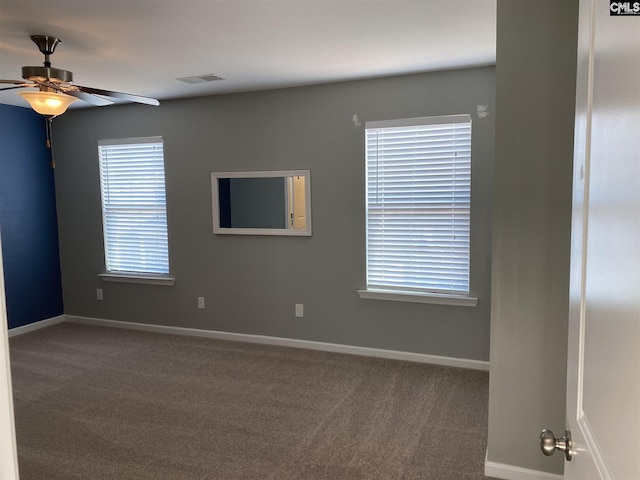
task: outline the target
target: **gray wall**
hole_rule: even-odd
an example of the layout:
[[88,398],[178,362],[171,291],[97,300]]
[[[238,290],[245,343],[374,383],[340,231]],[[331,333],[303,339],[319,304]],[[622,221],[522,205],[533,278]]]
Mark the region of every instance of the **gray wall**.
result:
[[491,339],[491,362],[488,461],[561,474],[563,467],[562,455],[546,458],[539,451],[538,436],[542,428],[550,428],[555,432],[562,432],[565,426],[565,401],[573,137],[575,94],[577,28],[577,0],[540,0],[533,2],[498,0],[496,94],[496,138],[495,191]]
[[[285,337],[481,360],[489,359],[490,285],[494,133],[495,68],[479,68],[239,94],[232,94],[162,102],[160,107],[125,105],[70,111],[54,121],[54,145],[65,313],[70,314],[137,322]],[[473,141],[471,289],[480,299],[476,308],[431,305],[360,299],[355,290],[365,287],[364,126],[356,126],[351,118],[356,113],[361,121],[465,113],[473,115]],[[104,269],[97,152],[98,139],[161,135],[164,139],[171,271],[177,279],[174,287],[103,283],[96,276]],[[288,170],[311,169],[313,237],[212,235],[210,171]],[[476,115],[477,105],[487,105],[491,115],[481,119]],[[294,303],[304,303],[304,319],[294,318]],[[197,310],[196,296],[205,296],[207,309]],[[104,302],[96,301],[95,288],[104,288]]]

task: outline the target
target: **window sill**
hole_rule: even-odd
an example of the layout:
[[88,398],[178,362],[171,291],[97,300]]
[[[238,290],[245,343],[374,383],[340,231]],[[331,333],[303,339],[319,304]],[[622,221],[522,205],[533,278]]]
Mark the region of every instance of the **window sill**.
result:
[[405,292],[399,291],[362,289],[357,291],[361,299],[369,299],[432,304],[443,305],[471,307],[476,307],[479,298],[466,295],[452,294],[425,293]]
[[101,273],[97,275],[102,281],[111,282],[142,284],[168,286],[173,286],[175,281],[174,277],[166,275],[154,275],[132,274]]

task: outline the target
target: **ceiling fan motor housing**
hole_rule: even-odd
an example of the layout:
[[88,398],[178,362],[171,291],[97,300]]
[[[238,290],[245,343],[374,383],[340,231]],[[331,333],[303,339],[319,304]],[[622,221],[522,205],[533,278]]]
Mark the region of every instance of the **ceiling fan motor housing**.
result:
[[52,67],[36,66],[24,66],[22,69],[22,77],[27,80],[38,82],[53,81],[63,83],[71,83],[73,80],[73,75],[71,71],[69,71]]
[[44,35],[31,35],[30,38],[38,47],[40,51],[45,57],[44,66],[26,66],[22,68],[22,75],[24,79],[37,82],[42,82],[51,81],[63,83],[68,83],[72,82],[73,78],[72,72],[65,70],[51,67],[50,57],[54,52],[57,46],[62,43],[60,39],[56,37]]

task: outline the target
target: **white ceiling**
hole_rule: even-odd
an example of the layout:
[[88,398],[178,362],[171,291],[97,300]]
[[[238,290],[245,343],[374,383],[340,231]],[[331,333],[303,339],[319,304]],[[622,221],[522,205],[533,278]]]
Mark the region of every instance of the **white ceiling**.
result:
[[[41,34],[59,37],[62,43],[51,58],[53,66],[73,71],[75,84],[165,99],[221,93],[256,90],[491,64],[495,63],[496,0],[0,0],[0,79],[21,79],[21,66],[42,65],[43,57],[28,35]],[[214,73],[226,80],[193,85],[179,82],[176,78]],[[13,90],[0,93],[0,103],[27,106],[21,97]],[[84,102],[76,102],[77,106],[89,106]]]

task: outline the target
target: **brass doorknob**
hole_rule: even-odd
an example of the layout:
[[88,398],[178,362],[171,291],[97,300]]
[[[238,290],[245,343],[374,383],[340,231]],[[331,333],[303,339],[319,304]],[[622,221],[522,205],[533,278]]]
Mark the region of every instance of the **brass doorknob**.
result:
[[549,456],[553,455],[556,450],[559,450],[564,452],[566,460],[571,462],[572,456],[572,443],[570,430],[565,430],[565,436],[556,438],[551,430],[543,429],[540,436],[540,446],[544,455]]

